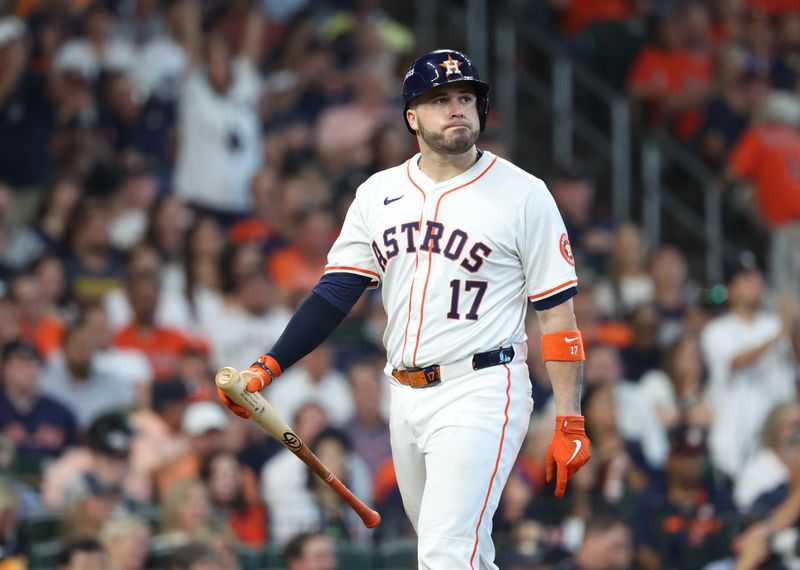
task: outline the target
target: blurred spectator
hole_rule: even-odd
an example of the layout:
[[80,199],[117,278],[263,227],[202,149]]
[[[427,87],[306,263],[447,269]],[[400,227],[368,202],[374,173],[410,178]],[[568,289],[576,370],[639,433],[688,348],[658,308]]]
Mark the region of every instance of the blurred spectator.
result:
[[42,292],[43,284],[33,272],[24,272],[16,276],[11,283],[11,295],[17,307],[18,329],[22,337],[32,342],[44,357],[48,358],[62,346],[65,330],[64,321],[58,316],[47,312],[48,306],[42,302]]
[[766,417],[761,432],[761,446],[758,452],[747,460],[737,476],[734,489],[734,498],[737,508],[746,513],[753,505],[757,498],[787,483],[789,478],[789,469],[786,456],[787,446],[791,445],[800,429],[800,403],[795,400],[778,404],[772,408]]
[[131,304],[131,286],[139,282],[153,281],[159,285],[154,317],[155,326],[181,333],[186,333],[192,329],[194,321],[188,304],[185,299],[182,291],[176,287],[174,278],[170,281],[166,274],[164,262],[155,246],[149,243],[142,243],[132,248],[128,253],[125,271],[126,286],[108,292],[103,299],[103,304],[108,316],[109,325],[114,333],[128,326],[135,317]]
[[155,474],[155,481],[159,496],[164,497],[175,485],[184,480],[199,477],[203,463],[210,457],[219,451],[230,448],[232,441],[227,434],[230,429],[229,417],[216,402],[202,401],[190,404],[183,412],[181,420],[181,433],[188,437],[189,447],[183,449],[183,453],[163,465]]
[[[316,528],[314,505],[305,486],[307,469],[303,463],[298,461],[296,456],[286,448],[282,449],[265,463],[260,474],[261,493],[269,512],[270,526],[270,541],[277,544],[284,544],[296,533]],[[304,442],[311,442],[328,427],[328,420],[324,410],[318,403],[308,402],[299,408],[294,416],[283,416],[289,418],[297,436]]]
[[132,313],[132,318],[128,325],[116,332],[114,339],[114,347],[126,349],[138,349],[148,357],[156,381],[176,377],[179,359],[190,345],[190,339],[179,330],[159,325],[156,320],[156,310],[160,306],[169,311],[170,305],[160,303],[161,283],[159,273],[157,253],[152,250],[137,252],[141,262],[129,264],[125,282],[126,292]]
[[641,389],[657,414],[662,425],[668,430],[682,424],[707,429],[711,420],[711,411],[706,392],[706,379],[698,338],[691,335],[685,335],[674,341],[665,351],[661,367],[650,370],[642,378],[640,382]]
[[704,359],[709,372],[709,393],[713,417],[709,441],[712,459],[716,468],[729,477],[735,478],[748,458],[757,451],[757,435],[770,408],[775,404],[793,399],[795,395],[795,360],[791,353],[790,334],[797,315],[796,303],[789,297],[784,297],[778,313],[762,309],[765,291],[764,280],[752,254],[744,252],[727,272],[728,312],[710,321],[701,333],[701,343]]
[[162,194],[154,201],[148,214],[149,225],[145,233],[144,242],[158,251],[162,264],[162,275],[165,289],[183,295],[185,294],[183,284],[184,236],[190,224],[191,216],[187,207],[173,194]]
[[[200,324],[205,336],[210,340],[212,351],[211,360],[215,369],[230,364],[244,369],[252,360],[253,355],[263,352],[265,348],[273,345],[289,320],[290,313],[276,302],[275,290],[268,277],[262,253],[256,243],[245,243],[238,246],[231,246],[222,257],[219,271],[222,281],[221,290],[226,296],[225,301],[218,306],[217,312],[205,314]],[[225,323],[224,328],[218,325]]]
[[716,57],[714,94],[705,107],[703,124],[698,135],[701,155],[712,168],[717,169],[723,166],[727,154],[748,126],[751,116],[767,94],[770,86],[768,71],[754,66],[748,61],[746,52],[741,46],[734,44],[722,45]]
[[150,529],[146,521],[138,516],[127,515],[112,518],[103,523],[100,532],[100,539],[108,559],[108,570],[144,570],[149,552]]
[[210,215],[196,215],[191,225],[185,234],[183,248],[183,271],[180,285],[191,310],[193,318],[200,321],[207,312],[213,313],[221,302],[220,293],[222,276],[218,273],[225,247],[225,238],[220,224]]
[[82,539],[99,539],[101,527],[113,514],[121,509],[122,491],[118,482],[112,482],[102,479],[91,472],[84,472],[77,475],[69,481],[65,491],[64,503],[60,519],[60,538],[65,542]]
[[0,394],[0,433],[11,440],[16,449],[17,475],[41,476],[48,462],[59,457],[67,448],[78,445],[78,432],[75,417],[67,408],[41,393],[39,383],[47,378],[41,376],[42,357],[34,345],[26,341],[11,341],[2,348],[2,390]]
[[153,379],[153,371],[147,356],[140,350],[132,348],[121,348],[113,346],[114,335],[109,325],[106,313],[100,305],[90,305],[83,310],[82,319],[96,348],[89,366],[100,376],[113,377],[115,382],[120,382],[126,385],[125,390],[133,392],[134,396],[133,408],[146,407],[150,405],[150,385]]
[[770,275],[773,287],[779,292],[790,292],[800,303],[800,131],[800,103],[795,95],[784,92],[772,92],[758,111],[756,124],[746,131],[731,153],[728,169],[728,177],[748,180],[755,188],[756,210],[771,231]]
[[686,256],[677,247],[670,245],[662,245],[654,253],[649,265],[649,270],[653,284],[653,301],[659,317],[658,344],[662,348],[670,344],[685,332],[685,322],[687,318],[692,304],[697,294],[696,287],[688,281],[688,268]]
[[111,412],[98,417],[89,427],[86,434],[86,444],[68,451],[60,456],[46,471],[42,485],[42,499],[47,508],[57,510],[65,506],[71,499],[70,494],[73,490],[76,498],[81,498],[96,491],[100,493],[111,491],[132,505],[147,503],[151,497],[151,483],[147,473],[140,470],[131,461],[130,451],[134,435],[126,416],[119,412]]
[[226,521],[229,528],[241,544],[256,548],[264,546],[267,541],[268,522],[266,509],[259,497],[257,481],[255,475],[247,466],[241,464],[232,452],[222,451],[207,457],[201,469],[201,478],[208,490],[211,505],[218,518]]
[[597,304],[604,316],[614,318],[627,318],[638,305],[652,300],[654,292],[653,278],[648,274],[646,265],[647,253],[647,245],[640,229],[632,223],[624,223],[615,229],[612,246],[608,260],[608,269],[606,275],[596,285],[593,291]]
[[281,245],[282,239],[279,233],[279,229],[282,225],[281,218],[279,177],[274,168],[264,167],[253,176],[250,185],[252,205],[250,216],[234,224],[230,229],[228,236],[233,245],[239,245],[249,242],[256,243],[264,254],[268,254],[275,248]]
[[256,70],[260,60],[262,20],[255,11],[249,16],[239,53],[235,55],[222,35],[216,30],[201,38],[199,6],[192,2],[183,22],[188,27],[183,39],[187,55],[187,69],[179,103],[178,150],[173,183],[178,196],[193,206],[232,218],[245,213],[250,207],[249,184],[262,162],[259,121],[257,107],[261,93],[260,79]]
[[670,433],[670,452],[666,470],[666,480],[664,486],[654,485],[640,496],[632,521],[637,552],[636,559],[642,569],[677,570],[687,568],[699,568],[726,555],[729,547],[728,522],[721,516],[731,508],[730,497],[720,489],[712,487],[704,477],[706,449],[702,430],[695,428],[688,429],[680,427]]
[[177,547],[192,541],[203,541],[210,542],[216,534],[222,535],[228,531],[220,521],[214,518],[207,488],[199,479],[187,478],[175,484],[162,499],[160,507],[161,517],[160,533],[154,538],[153,547],[161,549],[168,546]]
[[337,570],[338,566],[334,542],[332,538],[320,532],[306,532],[294,536],[287,544],[283,552],[283,558],[287,570]]
[[657,415],[646,398],[640,386],[623,380],[621,363],[618,351],[613,346],[595,345],[587,350],[584,373],[587,386],[593,385],[610,387],[612,391],[617,426],[623,439],[639,443],[648,466],[653,469],[659,469],[664,465],[668,450],[666,435]]
[[644,489],[648,482],[647,465],[639,442],[627,439],[623,436],[617,424],[613,391],[609,386],[595,385],[588,388],[585,392],[582,403],[582,409],[589,427],[596,473],[595,492],[605,500],[607,504],[622,504],[630,501],[633,496]]
[[84,320],[67,327],[62,351],[54,354],[47,364],[44,375],[48,381],[41,386],[45,393],[71,410],[77,419],[81,428],[85,428],[100,415],[110,410],[131,407],[135,402],[136,394],[133,384],[105,367],[98,367],[94,360],[99,348],[99,341],[93,329]]
[[0,83],[0,178],[20,189],[34,187],[43,183],[51,173],[52,157],[48,150],[49,138],[54,126],[55,119],[45,78],[35,72],[31,63],[31,43],[26,34],[25,24],[13,16],[4,15],[0,20],[0,60],[3,71]]
[[549,0],[550,5],[556,12],[561,32],[567,36],[575,36],[579,34],[590,24],[597,21],[623,21],[631,15],[632,8],[630,0]]
[[287,246],[273,253],[268,259],[267,265],[272,279],[280,288],[298,298],[305,297],[317,283],[324,272],[328,251],[335,237],[335,229],[332,215],[327,210],[320,208],[310,208],[297,214],[292,220],[290,233],[286,236],[288,240]]
[[369,145],[374,134],[383,122],[392,117],[396,116],[397,110],[387,105],[387,84],[391,85],[382,68],[374,64],[363,63],[353,68],[349,73],[350,84],[353,91],[353,100],[342,105],[333,106],[322,112],[318,120],[316,130],[316,154],[326,172],[334,176],[342,175],[349,166],[366,166],[372,158]]
[[159,190],[158,183],[151,165],[146,162],[147,159],[132,151],[130,154],[121,156],[121,163],[116,186],[110,206],[109,238],[111,243],[117,250],[126,252],[143,239],[148,223],[147,216]]
[[629,95],[635,104],[643,103],[646,122],[649,126],[669,126],[679,138],[686,140],[696,132],[702,121],[701,109],[710,95],[712,68],[710,45],[710,14],[704,2],[690,1],[678,5],[664,4],[657,23],[656,44],[643,48],[633,65],[628,78]]
[[133,66],[136,58],[135,47],[123,38],[110,32],[114,21],[114,16],[108,5],[102,2],[95,2],[88,6],[83,17],[82,35],[67,41],[56,51],[53,63],[56,69],[63,71],[77,71],[93,82],[101,72],[117,72],[130,70]]
[[232,555],[221,548],[206,541],[195,540],[178,547],[169,557],[166,564],[166,570],[237,570],[239,567]]
[[110,211],[106,202],[96,199],[88,199],[76,205],[70,218],[67,233],[68,252],[65,259],[65,268],[70,291],[79,303],[99,301],[105,293],[121,285],[124,267],[121,254],[111,246],[109,231]]
[[656,367],[660,364],[662,353],[659,343],[658,335],[660,328],[659,315],[654,303],[644,303],[633,309],[629,322],[633,330],[633,340],[630,345],[621,350],[620,354],[623,361],[624,374],[626,379],[637,383],[644,373]]
[[31,220],[14,235],[14,239],[6,245],[7,249],[5,254],[13,265],[22,266],[30,262],[43,253],[49,251],[60,257],[63,266],[63,255],[66,245],[67,233],[74,210],[84,191],[78,180],[70,176],[62,175],[48,186]]
[[275,409],[285,418],[293,417],[304,403],[314,402],[322,406],[332,425],[339,426],[352,417],[354,408],[352,390],[346,377],[333,367],[333,350],[330,344],[324,343],[297,363],[285,376],[290,381],[273,383],[267,389],[266,396]]
[[593,289],[587,288],[582,290],[572,299],[578,325],[587,346],[598,344],[612,346],[619,349],[629,346],[633,339],[633,333],[631,328],[624,320],[605,318],[597,304]]
[[381,465],[391,457],[391,450],[388,424],[385,413],[388,396],[385,390],[386,385],[382,371],[376,363],[368,361],[352,364],[347,373],[354,403],[354,415],[341,427],[352,446],[352,451],[366,463],[373,477]]
[[[161,3],[160,18],[151,16],[149,22],[155,21],[146,37],[137,42],[140,46],[136,63],[131,74],[137,91],[164,102],[173,102],[179,95],[181,82],[187,66],[185,48],[187,30],[184,21],[196,16],[191,11],[195,9],[191,1],[171,0]],[[136,2],[136,10],[148,2]]]
[[617,516],[601,513],[589,519],[586,524],[580,546],[576,553],[568,560],[557,565],[554,570],[626,570],[632,567],[634,561],[633,532],[628,522]]
[[64,545],[58,559],[58,570],[104,570],[106,566],[106,558],[101,544],[95,539],[82,539]]
[[590,177],[579,163],[561,166],[550,178],[549,187],[563,218],[576,258],[576,268],[599,275],[605,269],[606,258],[613,245],[610,225],[598,220],[595,210],[595,187]]
[[[358,516],[328,484],[315,474],[306,469],[307,489],[314,506],[314,520],[311,526],[322,529],[326,534],[340,540],[364,544],[370,541],[370,534]],[[371,483],[369,471],[365,463],[352,452],[349,441],[344,433],[334,428],[329,428],[320,433],[311,443],[310,448],[330,470],[340,480],[367,504],[371,503]]]

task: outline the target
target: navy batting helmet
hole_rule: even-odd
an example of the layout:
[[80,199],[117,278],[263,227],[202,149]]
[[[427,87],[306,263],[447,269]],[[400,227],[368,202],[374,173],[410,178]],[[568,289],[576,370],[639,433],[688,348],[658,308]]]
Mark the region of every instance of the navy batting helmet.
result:
[[466,81],[473,85],[476,91],[478,112],[481,132],[485,128],[488,111],[488,93],[490,88],[488,84],[480,80],[478,72],[469,57],[459,51],[447,49],[442,49],[427,53],[414,61],[405,76],[403,84],[402,94],[404,106],[403,112],[405,124],[411,133],[416,134],[411,128],[406,117],[406,112],[412,100],[435,87],[459,81]]

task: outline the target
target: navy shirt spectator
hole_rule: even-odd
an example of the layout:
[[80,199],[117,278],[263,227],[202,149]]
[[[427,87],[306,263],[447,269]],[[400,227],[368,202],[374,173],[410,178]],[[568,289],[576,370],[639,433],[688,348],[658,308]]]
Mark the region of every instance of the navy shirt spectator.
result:
[[10,439],[16,447],[17,470],[38,475],[47,460],[57,458],[67,447],[78,445],[77,424],[73,415],[67,408],[39,392],[39,376],[41,368],[41,356],[33,344],[26,341],[17,340],[7,343],[3,349],[3,388],[0,394],[0,434]]

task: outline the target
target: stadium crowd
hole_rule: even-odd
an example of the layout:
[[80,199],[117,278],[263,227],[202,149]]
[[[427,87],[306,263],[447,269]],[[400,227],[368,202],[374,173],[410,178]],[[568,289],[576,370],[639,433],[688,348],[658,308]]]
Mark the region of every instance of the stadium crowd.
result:
[[[267,388],[264,394],[328,466],[384,518],[378,529],[371,531],[289,451],[220,406],[213,389],[214,371],[224,365],[245,367],[277,339],[293,310],[315,285],[354,191],[371,173],[404,162],[416,148],[400,117],[399,85],[416,52],[414,34],[371,0],[234,0],[19,0],[0,15],[0,568],[227,570],[234,568],[355,569],[414,536],[402,510],[391,461],[381,338],[385,322],[378,291],[366,294],[333,337]],[[528,11],[529,24],[542,26],[578,58],[595,63],[614,87],[628,92],[641,124],[670,131],[726,179],[750,182],[755,213],[771,234],[771,252],[744,252],[726,267],[724,286],[713,290],[689,274],[688,252],[670,244],[648,244],[634,221],[615,226],[603,216],[593,177],[576,162],[541,173],[559,205],[573,244],[581,283],[574,310],[586,345],[583,404],[593,459],[571,480],[566,499],[557,500],[544,479],[544,458],[553,423],[552,393],[540,355],[538,324],[532,310],[528,321],[529,361],[535,408],[530,432],[493,522],[500,567],[516,570],[728,569],[780,568],[798,558],[800,511],[800,402],[795,391],[800,363],[798,320],[800,229],[800,1],[544,0]],[[507,154],[491,123],[481,146]],[[413,552],[402,562],[375,562],[383,568],[410,568]]]

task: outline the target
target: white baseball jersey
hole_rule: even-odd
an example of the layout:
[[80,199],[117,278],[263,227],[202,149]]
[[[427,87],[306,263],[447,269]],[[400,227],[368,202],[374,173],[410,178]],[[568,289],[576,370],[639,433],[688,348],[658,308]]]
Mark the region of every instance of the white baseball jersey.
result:
[[527,302],[545,299],[577,285],[574,263],[564,224],[552,197],[542,181],[487,151],[475,164],[460,175],[440,183],[433,182],[418,168],[419,154],[402,165],[375,174],[358,189],[339,236],[329,254],[326,272],[348,272],[373,277],[375,286],[382,284],[382,301],[389,319],[383,339],[390,367],[398,369],[418,368],[455,362],[489,350],[525,341],[524,321]]

